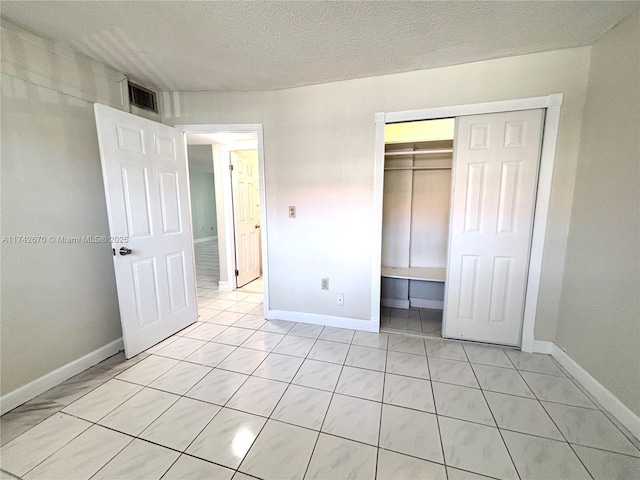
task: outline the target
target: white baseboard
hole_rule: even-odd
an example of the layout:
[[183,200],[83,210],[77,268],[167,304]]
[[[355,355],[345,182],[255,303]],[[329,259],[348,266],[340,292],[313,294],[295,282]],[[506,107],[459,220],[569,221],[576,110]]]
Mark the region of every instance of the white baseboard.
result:
[[381,298],[380,302],[383,307],[397,308],[406,309],[410,309],[410,301],[407,299],[382,298]]
[[227,292],[231,292],[232,290],[230,283],[227,281],[220,281],[218,285],[218,290],[220,291]]
[[90,367],[123,350],[123,340],[120,338],[84,356],[58,368],[39,378],[19,388],[0,397],[0,414],[4,414],[41,394],[74,376]]
[[269,310],[265,312],[265,318],[269,320],[283,320],[342,328],[367,331],[371,331],[372,322],[368,320],[308,313],[277,310]]
[[409,302],[411,307],[425,308],[430,309],[443,310],[444,303],[443,301],[423,299],[417,298],[409,298]]
[[216,240],[219,238],[216,236],[212,236],[208,237],[203,237],[196,239],[194,239],[194,244],[204,243],[207,242]]
[[533,340],[532,345],[531,353],[552,354],[553,348],[555,345],[553,342],[537,340]]
[[640,418],[625,405],[611,392],[599,382],[564,351],[553,342],[551,354],[554,359],[599,402],[601,406],[617,419],[634,437],[640,440]]

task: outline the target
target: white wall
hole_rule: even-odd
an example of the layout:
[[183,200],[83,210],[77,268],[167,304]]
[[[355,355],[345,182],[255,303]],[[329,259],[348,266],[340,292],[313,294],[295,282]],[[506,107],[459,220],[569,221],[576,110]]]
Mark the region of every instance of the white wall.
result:
[[[373,216],[374,112],[425,108],[564,93],[556,163],[553,182],[538,314],[536,324],[536,338],[550,340],[554,339],[565,249],[586,86],[590,49],[585,47],[502,59],[443,68],[268,92],[218,92],[168,93],[164,95],[163,120],[171,124],[218,123],[262,123],[264,127],[266,175],[266,204],[269,232],[270,300],[272,309],[337,316],[368,320],[371,316],[371,245]],[[330,277],[330,292],[319,289],[322,277]],[[288,205],[297,206],[297,219],[288,218]],[[345,294],[345,307],[337,306],[336,293]]]
[[214,184],[214,175],[210,173],[190,172],[189,174],[191,205],[193,235],[194,239],[205,238],[217,236],[217,227],[215,197]]
[[640,14],[637,12],[612,30],[593,46],[568,244],[559,315],[556,343],[631,410],[640,416],[640,123]]
[[213,171],[213,158],[211,145],[187,145],[187,151],[189,170],[192,227],[194,239],[205,238],[218,235],[216,205],[215,181]]
[[1,395],[6,394],[102,347],[121,337],[119,313],[110,243],[64,244],[53,242],[46,237],[54,236],[109,235],[105,198],[92,102],[97,101],[121,108],[119,81],[124,77],[121,73],[44,40],[3,21],[2,25],[1,192],[1,236],[37,235],[45,237],[46,244],[3,243],[1,253]]

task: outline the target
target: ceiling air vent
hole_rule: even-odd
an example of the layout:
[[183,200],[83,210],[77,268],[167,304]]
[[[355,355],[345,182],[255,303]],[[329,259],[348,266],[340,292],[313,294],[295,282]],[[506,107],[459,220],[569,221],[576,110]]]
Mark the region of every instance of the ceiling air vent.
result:
[[131,104],[141,108],[158,113],[156,97],[156,93],[148,89],[130,82],[128,83],[129,95],[129,99]]

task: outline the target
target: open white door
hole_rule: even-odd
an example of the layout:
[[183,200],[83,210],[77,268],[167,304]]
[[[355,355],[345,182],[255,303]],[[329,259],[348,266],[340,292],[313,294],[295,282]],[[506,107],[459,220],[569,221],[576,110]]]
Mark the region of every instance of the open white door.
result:
[[256,279],[261,275],[259,207],[259,176],[257,160],[257,150],[253,156],[244,151],[231,152],[232,168],[232,181],[234,212],[234,223],[236,250],[236,287],[239,288]]
[[459,117],[455,136],[452,208],[443,330],[443,336],[506,345],[520,345],[540,152],[544,109]]
[[183,137],[176,129],[96,103],[95,111],[112,244],[114,251],[114,264],[126,358],[130,358],[198,320],[191,231],[189,217],[188,180]]

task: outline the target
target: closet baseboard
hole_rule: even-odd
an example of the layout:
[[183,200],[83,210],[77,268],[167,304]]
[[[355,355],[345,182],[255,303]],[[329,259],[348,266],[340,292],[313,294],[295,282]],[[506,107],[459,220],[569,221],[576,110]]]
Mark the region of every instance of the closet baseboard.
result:
[[437,300],[431,300],[416,298],[409,298],[410,307],[426,308],[428,309],[443,310],[444,302]]
[[410,300],[406,299],[381,298],[380,302],[383,307],[397,308],[406,309],[410,309]]
[[360,319],[319,314],[278,310],[267,310],[264,317],[268,320],[281,320],[319,325],[365,331],[376,331],[371,320]]

